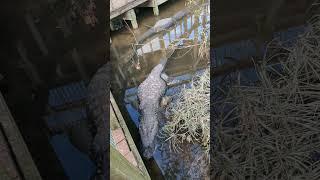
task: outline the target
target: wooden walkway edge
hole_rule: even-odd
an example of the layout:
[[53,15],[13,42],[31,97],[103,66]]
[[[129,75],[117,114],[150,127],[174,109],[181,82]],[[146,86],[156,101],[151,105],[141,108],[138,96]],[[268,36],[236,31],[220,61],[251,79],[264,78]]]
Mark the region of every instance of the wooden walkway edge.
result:
[[[151,179],[146,168],[138,150],[131,136],[128,128],[123,117],[117,104],[114,98],[112,93],[110,91],[110,105],[111,103],[110,110],[110,122],[111,132],[113,128],[114,129],[121,129],[123,133],[124,137],[124,139],[129,147],[134,157],[136,162],[136,166],[143,175],[143,179],[147,180],[151,180]],[[115,166],[117,164],[112,163],[112,161],[117,159],[115,157],[111,156],[110,155],[111,166]],[[121,155],[121,152],[119,153],[119,148],[116,150],[115,149],[114,147],[110,145],[111,150],[112,148],[116,151]],[[129,158],[122,155],[124,159],[125,157],[129,162],[130,160]],[[130,163],[133,167],[135,163]],[[114,170],[113,167],[111,167],[111,170]],[[114,153],[113,155],[117,155],[117,153]],[[112,151],[111,152],[110,150],[111,154],[112,156]],[[129,174],[129,170],[128,168],[128,172]],[[117,139],[116,142],[118,141]]]

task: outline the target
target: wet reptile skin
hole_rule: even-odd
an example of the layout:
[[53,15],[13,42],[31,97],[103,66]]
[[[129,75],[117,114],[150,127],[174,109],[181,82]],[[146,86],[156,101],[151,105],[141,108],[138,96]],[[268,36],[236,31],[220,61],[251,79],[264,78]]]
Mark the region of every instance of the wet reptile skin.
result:
[[161,97],[165,94],[166,88],[166,83],[160,76],[164,68],[167,61],[166,59],[162,59],[160,63],[156,66],[153,69],[147,78],[139,85],[138,90],[138,96],[140,104],[139,108],[141,116],[139,127],[139,131],[141,138],[144,150],[143,155],[146,158],[150,159],[152,156],[155,149],[155,138],[158,132],[160,117],[161,119],[160,108],[160,101]]

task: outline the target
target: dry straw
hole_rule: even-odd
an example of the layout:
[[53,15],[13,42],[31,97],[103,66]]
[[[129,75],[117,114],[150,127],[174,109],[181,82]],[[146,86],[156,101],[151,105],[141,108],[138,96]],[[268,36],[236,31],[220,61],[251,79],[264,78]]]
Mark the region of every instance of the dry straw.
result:
[[191,84],[191,88],[182,88],[181,92],[174,95],[174,101],[167,107],[166,112],[168,120],[162,129],[161,134],[166,137],[166,141],[170,142],[174,150],[179,150],[180,144],[186,142],[193,142],[200,143],[208,152],[209,148],[210,122],[210,72],[208,67],[202,75],[195,76]]
[[[186,143],[196,143],[202,146],[208,155],[209,150],[210,130],[210,66],[201,74],[195,75],[191,82],[191,87],[183,87],[180,92],[173,95],[172,99],[174,99],[166,109],[167,120],[160,132],[160,136],[170,143],[172,150],[177,151],[182,150],[183,144]],[[202,41],[197,46],[197,60],[207,60],[209,63],[209,48],[210,44],[209,39],[206,35],[210,29],[206,26],[201,33]],[[187,1],[187,6],[197,7],[199,10],[198,14],[203,10],[204,6],[199,6],[197,1],[189,0],[191,1]],[[205,1],[201,1],[203,4]]]
[[277,179],[285,180],[300,179],[313,180],[320,179],[320,165],[318,152],[320,151],[320,21],[319,16],[312,18],[305,32],[296,42],[291,48],[283,47],[288,53],[284,56],[283,54],[271,57],[278,58],[278,69],[273,65],[266,65],[271,59],[266,56],[260,65],[256,65],[255,69],[259,77],[259,82],[252,86],[242,86],[238,85],[232,86],[222,102],[215,102],[213,106],[220,107],[220,112],[214,115],[216,124],[212,149],[211,160],[213,169],[211,177],[214,179],[228,179],[232,180],[237,179],[249,180],[262,179],[260,180]]

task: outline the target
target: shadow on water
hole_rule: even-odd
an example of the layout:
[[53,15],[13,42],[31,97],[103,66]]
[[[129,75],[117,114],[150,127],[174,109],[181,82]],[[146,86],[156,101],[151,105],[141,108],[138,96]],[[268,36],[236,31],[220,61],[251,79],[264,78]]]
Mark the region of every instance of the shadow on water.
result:
[[[151,71],[159,62],[161,57],[166,57],[172,44],[175,46],[175,50],[168,60],[166,67],[165,72],[170,78],[167,88],[166,96],[171,96],[179,92],[181,88],[190,86],[190,80],[196,74],[203,72],[204,69],[207,68],[209,63],[207,58],[199,58],[199,44],[203,41],[205,36],[209,37],[209,30],[206,34],[204,29],[210,29],[210,8],[207,4],[199,14],[189,14],[184,17],[173,26],[152,36],[139,45],[133,45],[131,49],[119,49],[120,45],[111,44],[111,59],[113,66],[113,80],[112,89],[118,102],[124,102],[119,106],[123,106],[124,114],[127,114],[132,121],[134,127],[127,126],[129,128],[137,130],[139,123],[139,118],[140,114],[138,109],[139,103],[137,99],[137,88],[147,77]],[[191,166],[195,166],[192,162],[202,153],[199,145],[195,144],[182,144],[184,151],[178,152],[174,152],[170,151],[169,143],[158,139],[156,152],[151,160],[143,160],[153,180],[154,179],[181,179],[190,177],[188,174]],[[117,40],[128,36],[122,30],[123,36],[119,35],[112,37],[113,41],[117,42]],[[185,6],[180,0],[176,2],[170,2],[171,6]],[[135,52],[134,56],[128,58],[122,54],[128,54],[127,50]],[[139,147],[141,143],[138,139],[135,144]],[[180,7],[175,8],[176,9],[184,9]],[[160,17],[163,18],[168,18],[168,16]],[[155,20],[152,24],[156,24]]]

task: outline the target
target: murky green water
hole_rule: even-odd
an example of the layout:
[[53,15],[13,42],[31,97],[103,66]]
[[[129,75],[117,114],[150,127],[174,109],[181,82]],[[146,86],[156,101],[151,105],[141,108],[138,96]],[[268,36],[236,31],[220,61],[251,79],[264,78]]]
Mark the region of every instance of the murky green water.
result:
[[[172,79],[168,85],[166,95],[169,96],[179,92],[181,87],[189,85],[190,80],[196,72],[200,72],[208,67],[209,61],[208,57],[199,58],[199,54],[202,50],[200,46],[204,39],[209,36],[210,22],[210,9],[208,4],[202,7],[200,12],[187,15],[170,28],[154,35],[149,38],[141,44],[136,45],[131,31],[125,29],[112,33],[111,55],[114,72],[114,79],[112,89],[118,98],[118,102],[122,102],[134,123],[138,128],[139,120],[139,116],[137,96],[137,88],[142,81],[144,81],[152,69],[158,64],[161,57],[167,57],[173,51],[169,48],[173,45],[175,50],[168,60],[165,71],[169,76]],[[157,149],[154,155],[154,159],[159,167],[165,179],[178,179],[193,178],[200,179],[208,165],[202,162],[203,151],[199,145],[185,143],[181,145],[183,150],[179,152],[172,152],[168,143],[161,139],[157,140]],[[170,17],[176,13],[187,8],[184,1],[179,0],[174,2],[170,1],[163,7],[160,6],[160,17],[150,17],[152,14],[152,9],[143,9],[143,11],[151,11],[151,12],[144,12],[141,16],[137,15],[140,28],[134,31],[136,38],[142,35],[148,29],[142,26],[149,23],[149,27],[154,25],[158,20]],[[127,56],[133,52],[135,56]],[[194,169],[199,166],[202,169]]]

